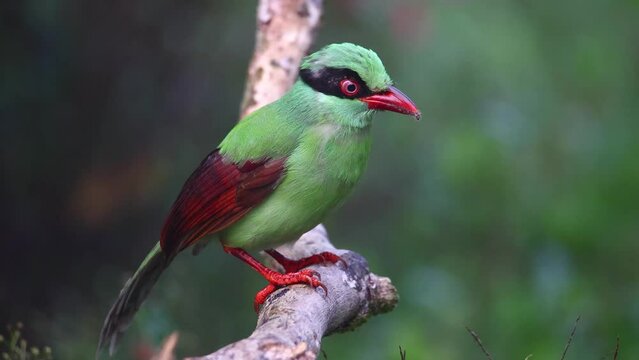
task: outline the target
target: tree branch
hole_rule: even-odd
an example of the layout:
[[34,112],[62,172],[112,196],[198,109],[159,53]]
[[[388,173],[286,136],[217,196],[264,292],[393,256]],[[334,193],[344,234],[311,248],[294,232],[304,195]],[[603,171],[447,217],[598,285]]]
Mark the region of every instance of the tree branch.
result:
[[302,57],[305,56],[312,43],[316,31],[319,26],[322,12],[322,0],[260,0],[257,11],[257,19],[256,42],[254,53],[249,66],[246,86],[241,108],[241,118],[263,106],[280,98],[294,84]]
[[326,296],[321,289],[314,289],[305,285],[296,285],[282,288],[269,297],[260,311],[256,330],[247,338],[229,345],[207,356],[190,358],[194,360],[242,359],[252,359],[256,358],[268,360],[283,359],[315,359],[319,351],[322,337],[333,333],[351,330],[364,323],[369,317],[392,310],[398,301],[396,290],[388,278],[371,274],[366,260],[360,255],[350,251],[335,249],[329,241],[323,225],[319,225],[295,242],[277,248],[285,255],[292,258],[299,258],[323,251],[330,251],[339,254],[346,262],[348,266],[316,266],[310,267],[319,272],[329,292]]
[[[193,360],[235,359],[315,359],[319,351],[322,337],[333,333],[351,330],[364,323],[369,317],[393,310],[398,300],[398,295],[390,279],[370,273],[367,262],[361,255],[345,250],[338,250],[331,244],[324,227],[319,225],[295,242],[281,246],[277,249],[286,256],[295,259],[326,251],[337,253],[346,261],[347,266],[314,266],[328,290],[328,294],[305,285],[295,285],[280,289],[270,296],[260,310],[256,330],[247,338],[226,346],[211,354],[201,357],[189,358]],[[294,84],[302,57],[307,53],[319,24],[322,11],[322,0],[260,0],[257,13],[256,48],[249,67],[246,88],[241,107],[241,118],[280,97]]]

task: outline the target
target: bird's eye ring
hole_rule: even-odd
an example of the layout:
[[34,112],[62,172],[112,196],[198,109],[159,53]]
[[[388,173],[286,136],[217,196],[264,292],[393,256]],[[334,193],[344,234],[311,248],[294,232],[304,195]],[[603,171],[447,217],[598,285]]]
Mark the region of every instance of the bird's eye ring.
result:
[[340,89],[343,94],[350,97],[354,96],[360,91],[360,87],[358,83],[352,80],[348,79],[345,79],[340,82]]

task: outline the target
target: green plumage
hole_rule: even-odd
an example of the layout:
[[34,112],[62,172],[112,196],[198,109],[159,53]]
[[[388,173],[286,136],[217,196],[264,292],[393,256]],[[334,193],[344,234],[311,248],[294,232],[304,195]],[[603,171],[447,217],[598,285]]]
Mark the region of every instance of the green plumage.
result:
[[[215,234],[225,246],[247,249],[265,249],[294,240],[325,219],[327,214],[349,194],[364,172],[371,146],[371,121],[374,110],[361,99],[318,91],[305,81],[297,80],[292,89],[280,99],[256,111],[237,124],[220,144],[219,150],[225,161],[241,164],[249,160],[286,158],[283,175],[272,193],[239,220]],[[301,68],[320,77],[325,69],[348,70],[359,77],[370,94],[388,91],[392,84],[381,61],[374,52],[352,44],[332,44],[304,59]],[[100,339],[100,346],[109,344],[111,353],[120,333],[124,331],[151,288],[161,273],[170,263],[172,256],[165,257],[157,244],[132,278],[128,281],[106,319]]]
[[350,69],[356,72],[366,83],[369,88],[374,91],[379,91],[384,90],[392,85],[392,81],[385,69],[383,64],[375,52],[353,44],[347,43],[331,44],[316,52],[304,58],[300,67],[302,69],[308,69],[316,71],[326,68]]
[[[236,162],[267,157],[288,157],[285,178],[270,197],[243,218],[220,234],[220,240],[227,246],[249,249],[263,249],[294,240],[323,220],[327,213],[343,200],[359,179],[366,165],[371,146],[370,129],[373,112],[361,101],[335,97],[315,91],[301,80],[297,80],[292,89],[279,100],[264,107],[245,118],[229,133],[220,146],[221,153]],[[330,45],[304,59],[301,68],[346,68],[357,72],[371,89],[386,88],[392,83],[380,59],[374,52],[352,44],[345,43]]]
[[[249,249],[263,249],[294,240],[324,219],[327,213],[345,198],[360,177],[365,167],[370,149],[370,122],[371,114],[363,103],[353,104],[339,104],[355,100],[331,98],[315,91],[299,80],[290,92],[281,99],[248,117],[232,130],[222,143],[220,149],[221,153],[234,161],[267,157],[288,157],[284,178],[273,193],[264,201],[243,218],[220,234],[221,241],[228,246]],[[319,103],[325,103],[321,108],[314,104]],[[348,105],[355,108],[349,112]]]

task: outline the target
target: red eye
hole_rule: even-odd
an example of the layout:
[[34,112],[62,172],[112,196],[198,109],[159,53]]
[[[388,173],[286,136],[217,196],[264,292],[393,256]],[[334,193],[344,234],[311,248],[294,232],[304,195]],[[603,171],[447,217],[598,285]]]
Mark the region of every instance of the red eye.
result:
[[340,82],[340,88],[342,93],[347,96],[354,96],[360,91],[360,87],[358,83],[349,79],[345,79]]

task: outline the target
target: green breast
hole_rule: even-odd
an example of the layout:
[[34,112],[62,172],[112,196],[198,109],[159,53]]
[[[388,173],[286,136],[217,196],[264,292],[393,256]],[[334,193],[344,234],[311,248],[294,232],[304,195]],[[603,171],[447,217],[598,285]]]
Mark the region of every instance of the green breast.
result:
[[295,239],[322,221],[329,212],[345,199],[361,176],[365,168],[370,150],[370,127],[360,128],[345,127],[330,123],[309,126],[301,135],[298,145],[287,161],[287,172],[282,182],[274,192],[265,202],[254,209],[242,219],[224,231],[221,235],[222,242],[229,246],[260,249],[274,246]]

